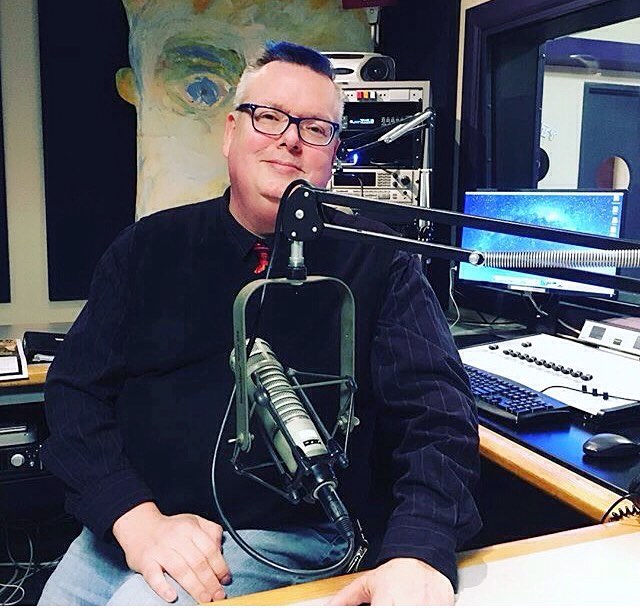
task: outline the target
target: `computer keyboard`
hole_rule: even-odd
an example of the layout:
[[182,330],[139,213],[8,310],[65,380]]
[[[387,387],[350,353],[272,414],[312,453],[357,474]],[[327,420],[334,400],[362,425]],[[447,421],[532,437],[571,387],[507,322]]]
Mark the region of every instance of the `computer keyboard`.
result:
[[506,424],[520,428],[542,424],[550,424],[566,423],[570,420],[571,409],[563,403],[511,380],[479,369],[469,365],[465,365],[479,412]]

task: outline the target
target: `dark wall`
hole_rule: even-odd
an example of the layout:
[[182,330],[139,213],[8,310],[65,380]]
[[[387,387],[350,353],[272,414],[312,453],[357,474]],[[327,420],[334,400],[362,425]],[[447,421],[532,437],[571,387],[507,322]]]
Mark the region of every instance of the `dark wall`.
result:
[[128,28],[124,9],[120,1],[88,3],[84,0],[67,0],[55,2],[40,0],[38,4],[41,70],[49,294],[50,300],[73,300],[86,298],[91,277],[97,261],[119,231],[135,219],[136,156],[135,143],[136,125],[135,108],[118,96],[115,86],[115,74],[118,68],[128,65]]
[[[390,55],[397,61],[397,80],[430,80],[432,88],[432,104],[437,113],[436,124],[433,136],[434,147],[431,207],[451,209],[453,197],[453,173],[455,149],[455,113],[457,89],[457,76],[459,13],[459,2],[443,0],[400,0],[396,6],[383,8],[381,23],[380,52]],[[448,263],[434,259],[429,270],[430,279],[441,304],[445,305],[448,298]],[[446,227],[435,234],[438,241],[449,242],[450,229]]]
[[10,301],[9,259],[8,256],[8,239],[5,180],[4,167],[4,152],[2,114],[2,100],[0,94],[0,303],[6,303]]

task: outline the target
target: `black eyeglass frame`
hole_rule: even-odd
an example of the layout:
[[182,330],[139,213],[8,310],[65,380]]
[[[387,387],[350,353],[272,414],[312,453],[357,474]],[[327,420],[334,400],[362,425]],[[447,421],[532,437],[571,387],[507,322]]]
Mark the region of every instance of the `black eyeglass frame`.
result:
[[[329,146],[334,139],[340,128],[340,124],[328,120],[315,117],[296,117],[289,114],[281,109],[269,106],[251,103],[242,103],[235,107],[235,111],[250,111],[253,128],[258,132],[267,135],[282,135],[289,128],[291,124],[295,124],[299,136],[302,141],[308,145],[319,147]],[[260,130],[256,125],[254,118],[255,111],[260,108],[273,110],[282,114],[287,117],[288,121],[285,128],[279,133],[268,133]],[[310,142],[305,139],[300,130],[300,123],[306,120],[313,120],[325,123],[332,127],[332,132],[330,138],[326,143],[322,144]]]

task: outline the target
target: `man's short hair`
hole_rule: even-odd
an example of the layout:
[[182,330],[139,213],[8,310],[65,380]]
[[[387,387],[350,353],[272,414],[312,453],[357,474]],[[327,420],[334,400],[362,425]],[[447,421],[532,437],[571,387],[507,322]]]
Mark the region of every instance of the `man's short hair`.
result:
[[335,72],[329,59],[325,56],[312,48],[286,41],[267,41],[263,54],[255,61],[253,65],[258,68],[274,61],[281,61],[287,63],[291,63],[307,67],[316,72],[334,80],[335,76]]
[[246,67],[237,85],[234,100],[235,106],[246,101],[245,94],[248,82],[252,76],[264,66],[275,61],[303,66],[308,68],[315,72],[328,78],[333,82],[336,90],[336,100],[337,120],[341,122],[344,102],[344,95],[340,87],[335,82],[335,73],[329,58],[312,48],[287,41],[266,41],[264,50],[260,56]]

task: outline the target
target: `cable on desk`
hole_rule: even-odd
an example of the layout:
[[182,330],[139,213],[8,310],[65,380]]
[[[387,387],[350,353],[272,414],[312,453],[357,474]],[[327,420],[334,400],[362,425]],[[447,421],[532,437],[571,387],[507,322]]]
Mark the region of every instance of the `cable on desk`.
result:
[[[483,327],[493,327],[507,325],[511,326],[518,323],[514,321],[507,320],[503,321],[498,321],[501,317],[498,313],[492,320],[488,320],[482,312],[465,304],[464,308],[476,314],[482,321],[470,320],[463,318],[460,321],[466,325],[475,325]],[[466,300],[465,294],[458,290],[454,289],[453,293],[464,300]],[[450,291],[450,296],[453,302],[456,303]],[[450,275],[450,285],[453,283]],[[455,266],[454,268],[451,270],[455,270]]]
[[[632,517],[640,516],[640,509],[637,504],[640,500],[640,494],[633,492],[629,492],[619,498],[612,504],[601,518],[600,523],[607,523],[607,521],[613,522]],[[614,513],[614,509],[625,500],[631,501],[633,505],[624,507]]]
[[563,327],[573,332],[577,335],[580,335],[580,330],[569,325],[562,320],[558,318],[559,319],[556,319],[557,323]]
[[490,325],[498,319],[499,317],[497,314],[492,321],[489,321],[486,317],[482,312],[478,310],[474,310],[473,312],[475,312],[485,325]]
[[[531,303],[531,304],[536,312],[543,316],[548,317],[551,315],[542,309],[535,301],[533,297],[532,293],[526,293],[522,295]],[[577,335],[580,335],[580,330],[571,326],[559,318],[556,318],[556,322],[563,327],[571,331]]]
[[450,326],[450,330],[459,322],[461,317],[461,313],[459,308],[455,300],[454,293],[454,273],[457,268],[455,264],[450,267],[449,276],[449,297],[456,311],[456,318]]
[[482,322],[465,321],[465,323],[470,324],[474,324],[490,326],[507,325],[512,325],[515,323],[512,321],[497,321],[502,317],[496,314],[492,320],[488,320],[482,312],[478,310],[472,309],[480,318]]
[[[25,581],[29,576],[32,570],[34,563],[34,551],[32,539],[28,533],[27,538],[29,546],[29,557],[25,571],[18,582],[19,573],[22,568],[16,561],[12,554],[9,538],[8,526],[5,526],[6,551],[14,567],[14,571],[11,577],[7,583],[0,583],[0,604],[10,606],[15,605],[22,601],[25,595],[25,591],[23,585]],[[2,598],[2,594],[10,592],[6,598]],[[21,594],[15,598],[16,593]]]
[[[13,568],[13,573],[7,582],[0,582],[0,605],[15,605],[21,603],[25,596],[24,584],[26,580],[42,570],[55,568],[62,558],[63,554],[50,561],[36,561],[35,556],[35,547],[41,531],[41,527],[56,524],[65,519],[72,520],[70,516],[64,513],[48,519],[43,522],[33,522],[29,520],[22,520],[9,523],[4,521],[5,549],[10,562],[0,563],[0,568]],[[29,549],[28,561],[18,561],[14,555],[10,532],[24,532],[24,537]],[[35,542],[29,527],[35,523]]]
[[[506,325],[513,326],[516,322],[509,321],[501,322],[486,322],[472,321],[465,319],[461,319],[462,323],[465,325],[481,327],[494,328],[501,326],[508,326]],[[473,312],[478,312],[477,310]]]
[[523,293],[523,295],[531,304],[536,312],[543,316],[548,317],[550,316],[548,312],[544,311],[535,301],[533,297],[532,293]]
[[393,170],[397,170],[402,168],[399,163],[385,163],[375,162],[371,161],[370,164],[375,167],[379,169],[392,176],[393,176]]

